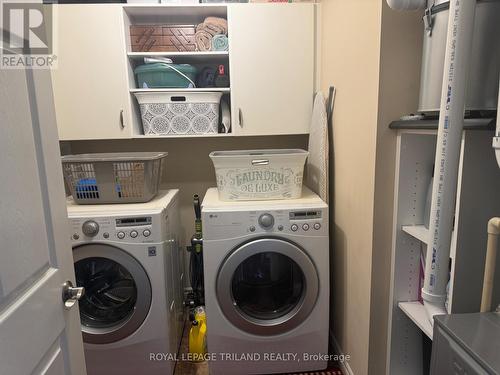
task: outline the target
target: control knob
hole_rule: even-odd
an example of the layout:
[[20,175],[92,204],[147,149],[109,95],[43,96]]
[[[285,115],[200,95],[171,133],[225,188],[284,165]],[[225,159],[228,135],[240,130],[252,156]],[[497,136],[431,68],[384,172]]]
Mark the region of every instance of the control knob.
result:
[[274,223],[274,217],[270,214],[265,213],[260,216],[258,220],[260,226],[264,228],[265,229],[269,229],[273,227]]
[[96,222],[92,220],[87,220],[89,221],[84,222],[82,226],[82,230],[83,234],[89,237],[93,237],[97,235],[99,231],[99,224]]

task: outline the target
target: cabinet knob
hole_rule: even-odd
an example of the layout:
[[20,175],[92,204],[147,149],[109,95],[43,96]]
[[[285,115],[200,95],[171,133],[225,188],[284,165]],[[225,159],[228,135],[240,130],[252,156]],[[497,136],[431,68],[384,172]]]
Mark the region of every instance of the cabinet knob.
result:
[[121,129],[124,129],[125,127],[123,115],[123,110],[124,109],[120,110],[120,125]]
[[243,127],[243,117],[241,108],[239,108],[238,111],[238,115],[239,123],[240,127]]

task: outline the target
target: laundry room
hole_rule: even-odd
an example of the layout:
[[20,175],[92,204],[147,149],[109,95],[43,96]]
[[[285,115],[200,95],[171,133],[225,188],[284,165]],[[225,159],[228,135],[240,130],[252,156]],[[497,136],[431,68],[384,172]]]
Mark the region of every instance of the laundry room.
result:
[[500,374],[500,258],[497,254],[500,231],[500,93],[500,0],[0,0],[0,170],[4,176],[0,189],[0,375],[247,375],[254,374],[395,375]]

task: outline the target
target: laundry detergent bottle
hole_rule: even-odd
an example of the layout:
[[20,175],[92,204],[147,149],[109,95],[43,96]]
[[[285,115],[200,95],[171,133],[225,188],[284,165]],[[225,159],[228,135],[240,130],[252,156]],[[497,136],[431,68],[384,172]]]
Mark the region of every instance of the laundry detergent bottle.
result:
[[192,324],[189,335],[189,352],[192,357],[199,360],[203,360],[205,355],[207,351],[206,338],[206,332],[207,328],[206,323],[206,315],[204,306],[197,306],[194,311],[194,319],[191,324]]

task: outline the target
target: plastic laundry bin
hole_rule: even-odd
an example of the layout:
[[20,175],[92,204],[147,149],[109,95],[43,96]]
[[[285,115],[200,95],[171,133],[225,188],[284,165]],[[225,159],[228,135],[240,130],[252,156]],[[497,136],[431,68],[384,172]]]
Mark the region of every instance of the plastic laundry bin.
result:
[[70,155],[62,157],[63,171],[65,180],[75,202],[79,204],[135,203],[147,202],[154,198],[158,191],[163,162],[168,153],[162,152],[137,152],[135,153],[111,153]]
[[286,199],[301,198],[304,164],[310,152],[299,149],[266,149],[264,150],[222,151],[216,151],[209,153],[215,168],[219,198],[226,201]]
[[140,106],[144,135],[186,135],[209,134],[218,133],[219,117],[219,108],[222,92],[156,92],[136,92],[135,95]]
[[151,64],[146,64],[136,67],[134,71],[137,79],[137,88],[185,88],[190,87],[196,78],[197,70],[194,66],[187,64],[178,64],[156,63]]

